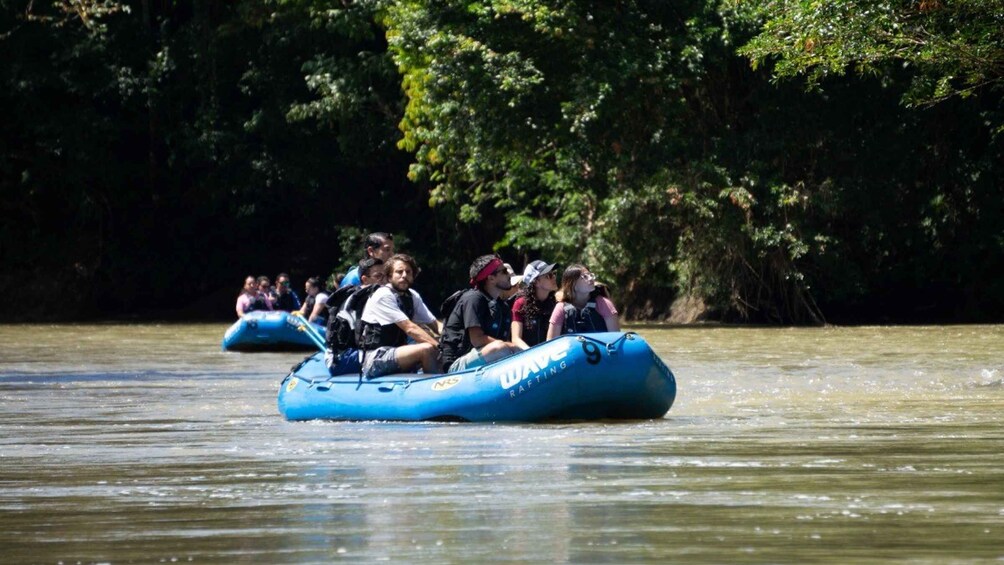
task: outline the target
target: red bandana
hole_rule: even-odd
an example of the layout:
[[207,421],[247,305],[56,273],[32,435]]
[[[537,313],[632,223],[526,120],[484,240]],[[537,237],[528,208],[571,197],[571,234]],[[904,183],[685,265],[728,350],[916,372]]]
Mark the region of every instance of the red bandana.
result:
[[477,286],[477,283],[483,281],[493,274],[497,268],[503,264],[502,260],[497,257],[493,259],[484,267],[479,271],[475,278],[470,280],[470,285],[473,287]]

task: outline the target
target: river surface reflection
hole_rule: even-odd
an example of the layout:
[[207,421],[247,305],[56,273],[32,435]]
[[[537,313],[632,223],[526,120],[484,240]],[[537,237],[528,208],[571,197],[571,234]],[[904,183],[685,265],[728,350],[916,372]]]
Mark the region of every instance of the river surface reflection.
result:
[[667,417],[658,421],[524,425],[286,422],[276,412],[278,383],[302,353],[223,353],[218,346],[226,325],[176,325],[0,326],[0,558],[4,563],[179,562],[217,563],[422,562],[855,562],[891,559],[918,562],[992,562],[1004,559],[1004,326],[786,329],[636,327],[676,373],[679,397]]

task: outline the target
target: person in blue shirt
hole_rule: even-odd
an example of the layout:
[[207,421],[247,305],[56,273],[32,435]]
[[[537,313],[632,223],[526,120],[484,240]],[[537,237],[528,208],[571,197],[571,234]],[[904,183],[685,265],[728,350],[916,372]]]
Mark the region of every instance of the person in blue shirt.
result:
[[[375,232],[368,235],[364,243],[365,258],[370,257],[380,259],[386,263],[395,253],[393,237],[391,234],[384,232]],[[358,264],[349,270],[342,279],[339,284],[339,288],[345,287],[351,285],[361,285]]]

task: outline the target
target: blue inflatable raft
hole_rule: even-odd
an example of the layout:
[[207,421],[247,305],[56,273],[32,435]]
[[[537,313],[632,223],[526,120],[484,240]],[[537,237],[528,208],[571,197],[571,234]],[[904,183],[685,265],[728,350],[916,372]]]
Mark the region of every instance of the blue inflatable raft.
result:
[[282,381],[278,395],[278,411],[289,420],[373,420],[503,422],[531,422],[555,420],[644,419],[662,418],[675,400],[676,386],[674,375],[641,337],[634,333],[610,333],[566,335],[478,369],[448,374],[397,374],[362,380],[358,374],[329,377],[321,352],[306,358]]
[[[306,331],[301,331],[301,326],[308,323],[302,318],[284,311],[253,311],[246,314],[227,329],[222,340],[223,350],[240,351],[297,351],[317,349],[316,338]],[[323,338],[326,329],[315,324],[310,324]]]

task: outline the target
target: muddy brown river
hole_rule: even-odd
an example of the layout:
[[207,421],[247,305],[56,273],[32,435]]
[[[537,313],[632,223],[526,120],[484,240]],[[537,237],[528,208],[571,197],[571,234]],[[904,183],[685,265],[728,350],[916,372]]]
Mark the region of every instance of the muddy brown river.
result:
[[1004,326],[884,327],[791,329],[636,327],[678,377],[678,401],[663,420],[617,423],[490,424],[284,421],[275,408],[281,378],[303,353],[226,353],[219,346],[226,324],[193,325],[0,325],[0,563],[175,563],[487,562],[626,563],[853,563],[883,561],[922,563],[998,563],[1004,560]]

